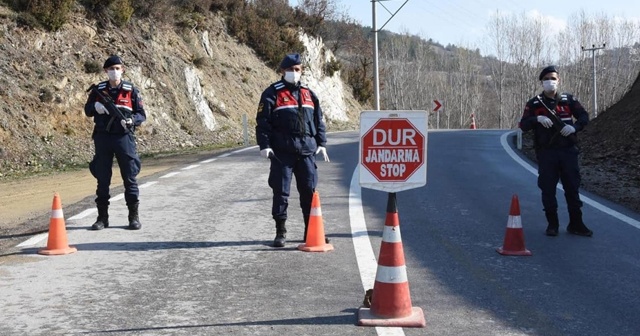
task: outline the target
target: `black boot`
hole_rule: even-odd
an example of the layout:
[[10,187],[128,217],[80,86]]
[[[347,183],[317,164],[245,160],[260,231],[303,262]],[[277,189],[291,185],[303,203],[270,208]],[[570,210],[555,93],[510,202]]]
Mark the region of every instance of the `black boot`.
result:
[[286,233],[287,231],[285,225],[285,220],[276,220],[276,236],[273,243],[273,247],[284,247],[286,242]]
[[582,213],[580,209],[575,209],[573,210],[569,210],[570,221],[567,227],[567,232],[577,235],[581,236],[590,237],[594,234],[590,229],[589,230],[583,222],[582,217]]
[[304,230],[303,241],[306,242],[308,229],[309,221],[310,216],[308,215],[303,215],[304,223]]
[[545,233],[548,236],[556,236],[558,235],[559,225],[559,221],[557,211],[545,211],[545,215],[548,223]]
[[91,226],[91,230],[101,230],[105,228],[108,228],[109,224],[108,215],[108,205],[107,205],[99,204],[101,205],[97,205],[98,212],[98,216],[96,222]]
[[141,224],[139,220],[138,208],[139,204],[140,203],[136,203],[134,204],[128,205],[129,214],[128,215],[129,224],[127,228],[130,230],[137,230],[141,229]]

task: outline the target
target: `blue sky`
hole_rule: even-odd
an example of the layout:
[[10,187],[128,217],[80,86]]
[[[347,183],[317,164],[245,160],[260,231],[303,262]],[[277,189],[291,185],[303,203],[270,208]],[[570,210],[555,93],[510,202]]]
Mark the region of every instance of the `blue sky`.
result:
[[[498,11],[504,14],[525,14],[533,16],[542,16],[548,19],[551,25],[550,29],[558,31],[563,28],[570,16],[579,13],[582,9],[589,16],[605,13],[609,17],[618,17],[623,19],[640,21],[640,1],[626,0],[614,0],[600,1],[590,0],[570,1],[532,0],[526,1],[518,0],[409,0],[383,29],[401,33],[407,32],[429,38],[444,45],[451,44],[468,47],[481,48],[486,27],[492,16]],[[339,7],[351,17],[364,26],[372,26],[372,0],[335,0]],[[376,3],[378,29],[392,16],[381,4],[393,14],[406,0],[389,0]],[[298,0],[289,0],[290,4],[294,6],[298,4]]]

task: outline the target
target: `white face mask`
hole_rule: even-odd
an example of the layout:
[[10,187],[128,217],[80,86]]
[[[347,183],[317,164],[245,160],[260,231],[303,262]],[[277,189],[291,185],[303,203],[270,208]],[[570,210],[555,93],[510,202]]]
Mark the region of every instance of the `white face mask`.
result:
[[108,70],[107,73],[110,81],[117,81],[121,80],[122,76],[122,71],[120,70]]
[[295,84],[299,82],[301,77],[301,72],[290,71],[286,71],[284,75],[284,80],[290,83]]
[[558,81],[556,80],[544,80],[542,83],[544,91],[549,92],[555,92],[557,89]]

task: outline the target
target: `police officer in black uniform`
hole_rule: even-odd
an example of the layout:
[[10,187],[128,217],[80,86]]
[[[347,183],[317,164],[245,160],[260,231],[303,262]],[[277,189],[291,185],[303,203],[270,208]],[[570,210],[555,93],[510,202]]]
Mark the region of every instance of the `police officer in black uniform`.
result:
[[[116,55],[112,55],[105,61],[103,68],[109,79],[92,87],[84,108],[85,114],[94,119],[94,128],[92,136],[95,147],[95,154],[90,164],[90,171],[97,180],[96,201],[98,216],[91,229],[100,230],[109,226],[109,219],[108,210],[110,195],[109,188],[111,183],[113,158],[116,157],[125,189],[125,199],[128,209],[128,229],[139,230],[141,226],[138,213],[139,199],[139,191],[136,177],[140,170],[141,163],[137,153],[134,132],[136,126],[140,126],[146,119],[142,98],[138,90],[132,83],[121,80],[125,69],[122,59]],[[122,113],[116,113],[114,109],[118,110]]]
[[579,194],[579,188],[581,180],[578,158],[579,150],[576,144],[577,140],[576,133],[584,129],[589,121],[589,115],[577,99],[568,93],[558,93],[557,88],[560,80],[559,73],[555,66],[549,66],[542,69],[539,78],[543,87],[543,92],[527,102],[520,123],[520,128],[525,132],[533,129],[534,135],[534,144],[538,165],[538,185],[542,193],[542,202],[548,225],[545,233],[549,236],[557,236],[559,225],[557,210],[556,187],[558,180],[562,182],[569,215],[569,223],[566,231],[576,235],[590,237],[594,233],[587,228],[582,219],[582,204]]
[[285,247],[287,229],[285,227],[292,174],[295,175],[297,188],[300,196],[300,202],[305,224],[305,240],[309,219],[312,199],[318,180],[316,163],[314,154],[322,154],[325,161],[329,161],[326,149],[326,129],[319,101],[314,92],[299,82],[302,71],[301,58],[299,54],[287,54],[280,64],[282,79],[272,84],[262,93],[256,117],[256,136],[261,155],[271,160],[270,172],[268,182],[273,191],[272,214],[276,224],[276,234],[273,247]]

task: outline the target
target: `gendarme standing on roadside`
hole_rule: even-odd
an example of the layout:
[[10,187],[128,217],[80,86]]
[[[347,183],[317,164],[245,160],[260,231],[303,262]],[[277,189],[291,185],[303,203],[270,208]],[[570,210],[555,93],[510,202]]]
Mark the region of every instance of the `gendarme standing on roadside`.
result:
[[91,87],[84,109],[86,115],[94,119],[94,128],[92,136],[95,147],[95,154],[90,164],[90,171],[97,180],[96,201],[98,216],[96,222],[90,227],[94,230],[100,230],[109,226],[109,218],[108,211],[110,195],[110,186],[112,175],[113,158],[116,158],[125,189],[124,196],[128,210],[128,229],[137,230],[141,228],[138,211],[139,203],[139,191],[136,177],[140,171],[141,163],[137,153],[134,131],[136,126],[140,126],[146,119],[146,114],[143,107],[143,101],[138,90],[129,82],[121,80],[125,69],[124,63],[120,57],[113,55],[105,61],[103,68],[108,77],[108,81],[104,81]]
[[287,54],[280,64],[281,80],[270,85],[262,94],[256,116],[256,136],[261,155],[271,161],[268,183],[273,192],[272,209],[272,216],[275,221],[276,233],[273,247],[284,247],[286,240],[286,226],[288,201],[293,173],[296,179],[296,184],[300,197],[300,205],[303,214],[305,229],[305,237],[309,221],[312,199],[318,180],[315,154],[322,154],[325,161],[329,161],[326,149],[326,129],[319,101],[314,92],[299,82],[302,72],[301,58],[299,54]]
[[579,190],[581,180],[578,156],[577,135],[589,122],[589,115],[577,99],[570,94],[557,92],[560,79],[559,72],[554,65],[543,68],[538,78],[543,86],[543,92],[529,100],[526,105],[520,123],[520,128],[524,131],[534,130],[534,144],[538,165],[538,185],[542,193],[542,202],[548,225],[545,233],[549,236],[557,236],[559,227],[558,211],[558,205],[556,197],[556,187],[558,180],[562,182],[569,215],[569,223],[567,227],[567,232],[577,235],[590,237],[594,233],[587,228],[583,221],[581,208],[583,204],[580,199]]

